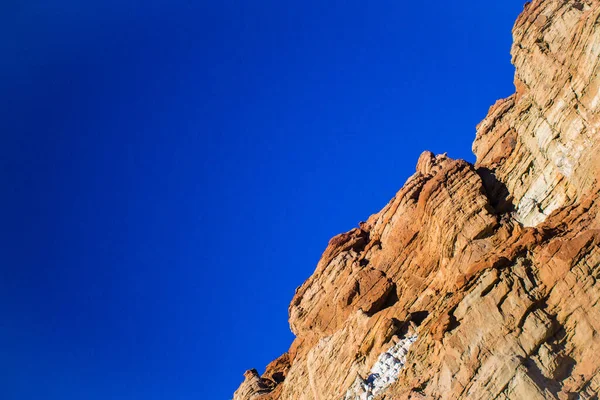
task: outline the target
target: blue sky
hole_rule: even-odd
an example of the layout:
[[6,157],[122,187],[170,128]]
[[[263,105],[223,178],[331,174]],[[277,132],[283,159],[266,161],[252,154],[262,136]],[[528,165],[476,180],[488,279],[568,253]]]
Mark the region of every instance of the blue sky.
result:
[[329,239],[381,209],[413,172],[418,155],[425,149],[473,161],[470,149],[476,126],[496,99],[512,94],[511,29],[524,1],[481,2],[317,1],[54,1],[17,1],[2,5],[0,50],[1,177],[3,184],[0,239],[0,373],[4,400],[101,399],[153,400],[230,399],[247,368],[261,369],[287,349],[293,338],[287,324],[287,307],[296,288],[310,275]]

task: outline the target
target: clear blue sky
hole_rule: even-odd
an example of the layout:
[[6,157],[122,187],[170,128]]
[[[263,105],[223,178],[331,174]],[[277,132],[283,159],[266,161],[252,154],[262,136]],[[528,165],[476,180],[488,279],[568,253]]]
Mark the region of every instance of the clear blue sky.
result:
[[292,340],[286,310],[296,288],[311,274],[330,237],[352,228],[385,205],[412,172],[419,154],[426,149],[473,161],[470,149],[476,126],[496,99],[512,94],[511,29],[524,1],[232,1],[4,1],[0,15],[0,95],[2,199],[0,241],[0,397],[5,400],[155,400],[230,399],[246,368],[260,369],[287,349]]

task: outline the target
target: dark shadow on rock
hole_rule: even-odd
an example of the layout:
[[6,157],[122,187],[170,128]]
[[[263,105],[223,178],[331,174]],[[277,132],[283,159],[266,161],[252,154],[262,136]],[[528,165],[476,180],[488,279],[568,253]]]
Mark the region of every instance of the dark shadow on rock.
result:
[[[545,376],[534,360],[530,358],[522,358],[521,362],[527,369],[527,374],[540,389],[547,389],[556,399],[563,388],[563,381],[571,375],[576,364],[576,360],[566,354],[565,341],[566,332],[563,325],[558,322],[555,315],[551,316],[552,322],[552,327],[553,335],[547,339],[546,343],[549,345],[556,357],[556,361],[558,366],[553,372],[552,376]],[[577,396],[573,397],[574,393],[566,393],[568,400],[578,398]]]
[[551,392],[556,397],[560,391],[562,387],[557,381],[546,378],[536,363],[532,359],[526,358],[522,358],[521,361],[523,365],[527,368],[527,374],[536,385],[536,386],[542,390],[546,389]]
[[272,375],[272,380],[278,384],[284,381],[285,377],[283,373],[281,372],[277,372]]
[[380,309],[378,311],[384,310],[392,306],[397,303],[399,299],[398,297],[395,282],[386,298],[384,303]]
[[428,317],[429,313],[426,311],[416,311],[418,312],[414,312],[410,313],[410,321],[414,322],[416,326],[420,326],[424,320]]
[[505,184],[497,179],[493,171],[487,168],[482,167],[477,169],[477,172],[481,179],[488,198],[496,214],[503,214],[513,212],[515,208],[512,202],[512,198]]

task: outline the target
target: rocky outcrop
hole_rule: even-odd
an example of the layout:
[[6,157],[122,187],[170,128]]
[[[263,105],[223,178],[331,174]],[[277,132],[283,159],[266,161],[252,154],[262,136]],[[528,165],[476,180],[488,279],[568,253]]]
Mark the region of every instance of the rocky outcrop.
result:
[[535,226],[544,220],[552,211],[579,200],[597,184],[599,164],[595,155],[599,149],[600,120],[597,110],[600,103],[600,89],[598,63],[600,55],[600,30],[598,26],[598,5],[596,1],[537,1],[528,5],[513,29],[514,43],[512,50],[513,63],[516,67],[515,84],[517,91],[514,95],[497,103],[491,108],[488,116],[478,125],[478,134],[473,146],[478,168],[490,168],[506,186],[513,199],[516,219],[525,226]]
[[496,103],[478,127],[473,149],[478,158],[475,165],[426,152],[420,156],[415,173],[388,204],[356,229],[332,238],[314,273],[296,292],[289,309],[290,326],[297,337],[287,353],[270,365],[262,376],[250,369],[233,399],[434,399],[547,399],[596,398],[600,390],[600,239],[600,220],[598,216],[600,128],[600,1],[538,0],[526,5],[513,30],[516,94]]

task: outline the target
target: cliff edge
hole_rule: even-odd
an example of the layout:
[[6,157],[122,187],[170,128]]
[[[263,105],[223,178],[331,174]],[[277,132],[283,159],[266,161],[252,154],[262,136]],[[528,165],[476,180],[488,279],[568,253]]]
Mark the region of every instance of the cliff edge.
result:
[[289,321],[296,338],[287,353],[271,363],[262,375],[250,369],[234,396],[234,400],[477,399],[597,399],[600,392],[600,228],[599,208],[600,144],[600,0],[536,0],[526,5],[513,28],[512,60],[515,67],[515,94],[492,105],[486,118],[478,125],[473,150],[477,157],[476,165],[427,152],[420,156],[415,173],[383,209],[352,230],[332,238],[312,276],[297,290],[289,308]]

